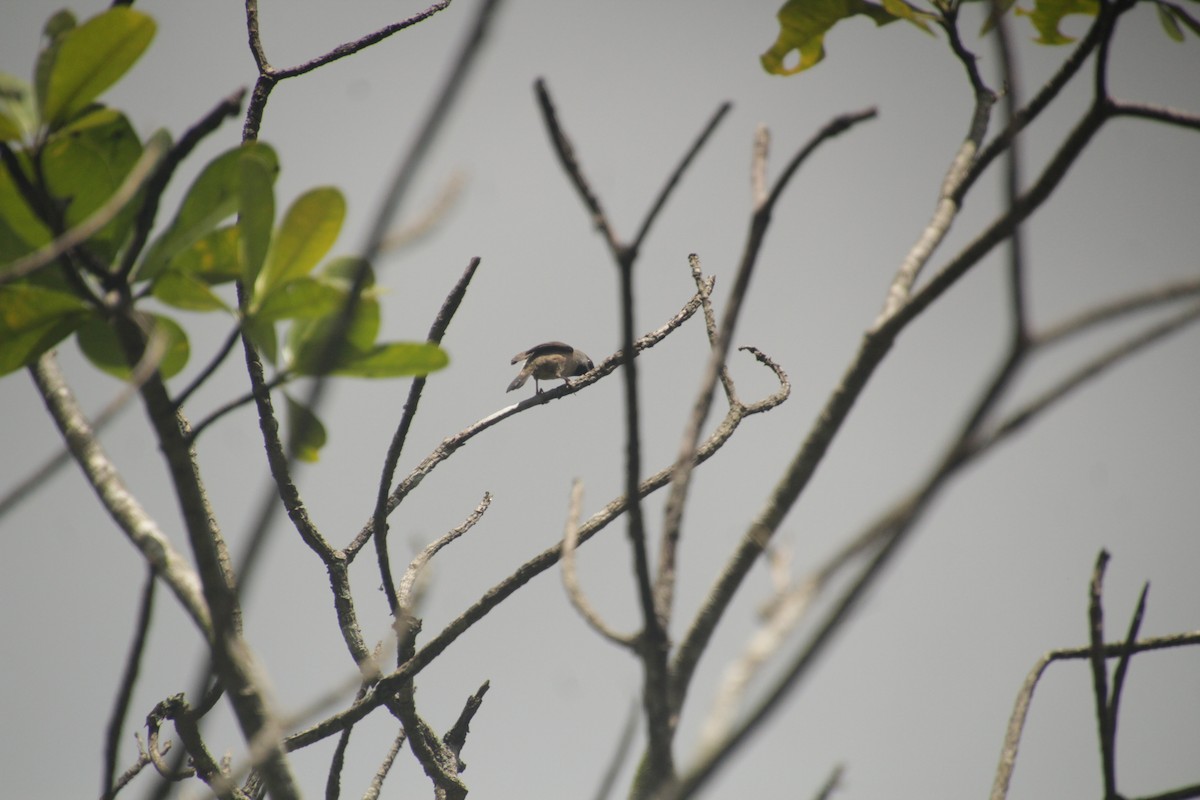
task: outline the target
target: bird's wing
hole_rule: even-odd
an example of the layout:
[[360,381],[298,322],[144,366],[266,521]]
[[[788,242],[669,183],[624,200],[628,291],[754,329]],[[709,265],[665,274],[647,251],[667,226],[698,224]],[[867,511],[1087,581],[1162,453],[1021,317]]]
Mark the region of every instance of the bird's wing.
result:
[[539,344],[513,357],[511,363],[515,364],[521,361],[538,356],[547,355],[558,355],[569,356],[574,352],[574,348],[569,345],[559,341],[552,341]]

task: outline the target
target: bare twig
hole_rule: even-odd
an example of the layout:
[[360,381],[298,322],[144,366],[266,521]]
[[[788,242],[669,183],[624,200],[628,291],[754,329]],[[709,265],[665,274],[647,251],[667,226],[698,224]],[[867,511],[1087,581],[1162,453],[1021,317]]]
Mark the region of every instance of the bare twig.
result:
[[478,690],[468,698],[457,720],[443,737],[443,743],[455,758],[458,773],[466,771],[466,765],[461,758],[461,752],[465,744],[466,739],[469,734],[470,724],[480,707],[484,696],[490,688],[490,682],[485,680]]
[[[399,669],[381,679],[369,694],[346,710],[289,737],[286,744],[289,750],[299,749],[346,729],[380,706],[401,682],[418,673],[431,663],[460,636],[533,578],[554,566],[561,556],[561,546],[556,544],[524,563],[512,574],[486,592],[479,600],[450,623],[412,658],[405,661]],[[746,417],[771,410],[787,399],[790,389],[786,377],[774,362],[756,351],[752,351],[761,362],[774,371],[781,385],[778,391],[756,403],[731,408],[724,420],[697,451],[697,463],[707,461],[727,442]],[[609,503],[580,526],[579,539],[581,543],[589,540],[622,514],[627,506],[626,497],[620,496]],[[639,488],[639,495],[644,497],[668,484],[672,467],[667,467],[644,480]],[[605,362],[611,372],[619,361],[619,354]],[[639,340],[652,345],[651,336]],[[595,376],[600,368],[589,374]]]
[[1101,550],[1096,562],[1089,588],[1089,629],[1092,652],[1091,662],[1103,776],[1105,790],[1104,797],[1108,800],[1116,796],[1114,727],[1111,707],[1109,705],[1107,667],[1103,651],[1104,635],[1102,596],[1103,577],[1109,558],[1107,550]]
[[[396,430],[389,446],[381,473],[375,508],[373,512],[373,527],[378,563],[385,592],[392,615],[398,614],[404,602],[397,598],[393,582],[386,543],[387,525],[387,502],[394,474],[419,403],[426,381],[425,376],[418,376],[413,380]],[[471,259],[460,278],[445,299],[428,332],[427,341],[434,344],[440,344],[452,319],[465,296],[466,291],[480,263],[480,259],[476,257]]]
[[246,0],[247,29],[250,49],[260,73],[247,112],[243,135],[244,140],[256,140],[266,103],[275,84],[282,80],[304,74],[332,62],[356,53],[428,18],[449,6],[451,0],[442,0],[413,16],[384,27],[353,41],[345,43],[322,55],[294,67],[277,69],[270,65],[261,41],[257,0]]
[[414,589],[422,571],[431,559],[443,548],[463,535],[475,525],[491,505],[492,495],[486,492],[480,502],[462,524],[432,542],[413,558],[402,577],[396,591],[398,605],[397,616],[411,613],[413,603]]
[[245,90],[239,89],[219,102],[208,114],[186,131],[172,147],[147,184],[143,203],[135,220],[133,234],[116,269],[123,282],[127,282],[147,240],[157,215],[159,202],[169,180],[178,166],[206,136],[215,131],[226,118],[236,115],[240,110]]
[[[516,404],[508,406],[476,422],[444,440],[400,481],[389,497],[386,510],[389,514],[440,464],[477,435],[507,418],[534,406],[545,404],[583,389],[615,371],[624,358],[622,351],[612,355],[600,363],[588,374],[566,385],[534,395]],[[655,345],[680,326],[699,309],[701,302],[699,294],[692,297],[673,318],[659,328],[639,338],[634,349],[639,353]],[[343,551],[348,561],[352,561],[374,533],[374,520],[367,523]]]
[[611,794],[619,774],[631,751],[636,733],[640,710],[640,704],[635,702],[631,704],[626,720],[618,736],[615,748],[593,796],[593,800],[606,800]]
[[109,514],[159,576],[164,580],[205,637],[213,636],[211,616],[197,575],[127,488],[98,441],[65,381],[52,354],[42,356],[30,371],[41,395],[76,461]]
[[[150,753],[143,745],[139,734],[134,733],[138,744],[139,758],[119,776],[112,782],[111,787],[100,796],[100,800],[112,800],[148,765],[152,763],[152,759]],[[171,749],[173,743],[169,740],[162,744],[162,748],[157,757],[161,759],[161,755],[166,755]]]
[[739,265],[718,332],[718,339],[713,345],[676,455],[676,470],[665,506],[658,573],[655,588],[655,597],[660,615],[669,619],[674,593],[676,554],[693,461],[692,454],[699,440],[700,432],[711,409],[715,387],[730,348],[743,303],[776,203],[798,169],[820,145],[876,115],[874,108],[838,116],[826,123],[788,162],[766,196],[754,209]]
[[[1043,655],[1030,670],[1017,697],[1006,733],[1000,760],[991,795],[991,800],[1002,800],[1006,798],[1032,696],[1042,675],[1051,663],[1064,660],[1092,660],[1096,654],[1096,648],[1091,645],[1084,647],[1054,650]],[[1140,640],[1133,643],[1115,643],[1103,644],[1098,652],[1105,658],[1118,658],[1126,655],[1191,645],[1200,645],[1200,631],[1189,632]],[[1194,797],[1194,794],[1185,794],[1178,797]]]
[[[363,800],[375,800],[379,797],[383,783],[395,759],[406,740],[406,733],[402,728],[394,738],[388,752],[373,777],[369,787],[363,796]],[[327,796],[327,800],[333,800],[333,798]]]
[[115,776],[118,744],[128,712],[133,690],[137,680],[146,643],[153,610],[156,582],[153,566],[147,565],[147,574],[139,606],[139,613],[121,681],[117,690],[105,737],[104,758],[104,774],[102,780],[102,795],[116,794]]
[[597,633],[614,644],[631,649],[635,648],[637,641],[637,635],[623,634],[608,626],[589,602],[580,585],[575,565],[575,553],[579,536],[579,520],[582,506],[583,492],[582,482],[577,479],[573,482],[566,525],[561,548],[561,572],[563,584],[571,603],[592,629]]

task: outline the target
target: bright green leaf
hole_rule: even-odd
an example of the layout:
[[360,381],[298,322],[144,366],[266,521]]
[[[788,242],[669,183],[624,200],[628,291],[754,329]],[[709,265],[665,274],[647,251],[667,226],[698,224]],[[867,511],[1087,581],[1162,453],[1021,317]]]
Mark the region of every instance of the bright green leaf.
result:
[[216,229],[202,237],[180,252],[169,261],[168,271],[176,271],[191,275],[210,285],[225,283],[236,279],[240,276],[239,249],[239,229],[236,224]]
[[169,270],[157,276],[152,288],[153,296],[164,303],[179,309],[197,311],[230,310],[227,304],[214,293],[203,280],[191,273],[173,270]]
[[[342,312],[340,306],[334,313],[315,319],[295,320],[289,329],[284,359],[291,367],[304,374],[319,374],[322,360],[326,358],[329,340]],[[380,315],[378,302],[374,297],[363,295],[359,300],[345,336],[347,342],[346,349],[351,352],[364,353],[375,345],[380,325]]]
[[[824,58],[823,36],[836,24],[842,20],[860,14],[870,17],[880,26],[898,19],[882,7],[863,0],[787,0],[777,14],[780,25],[780,32],[776,41],[760,58],[763,68],[771,74],[791,75],[811,67]],[[799,61],[794,67],[786,68],[783,63],[793,51],[799,51]]]
[[[92,122],[51,135],[43,150],[41,164],[47,187],[52,195],[65,206],[65,222],[68,229],[85,220],[105,204],[122,184],[142,153],[142,145],[128,121],[123,115],[102,111],[86,115],[84,119]],[[111,260],[130,232],[138,205],[130,202],[103,228],[89,240],[89,245],[102,259]]]
[[444,368],[449,362],[447,353],[435,344],[427,343],[394,342],[375,346],[370,351],[345,358],[334,370],[335,374],[347,376],[373,378],[386,378],[422,375]]
[[37,113],[33,103],[33,94],[30,85],[15,76],[0,72],[0,141],[8,141],[31,138],[37,126]]
[[913,24],[926,33],[933,35],[929,22],[937,19],[936,15],[916,9],[903,0],[882,0],[882,5],[886,12],[896,18],[905,20]]
[[1075,41],[1075,37],[1067,36],[1058,29],[1064,17],[1073,14],[1095,16],[1099,10],[1099,0],[1035,0],[1034,8],[1031,12],[1019,7],[1015,10],[1017,15],[1029,16],[1031,22],[1040,35],[1034,39],[1040,44],[1061,45]]
[[270,322],[286,319],[310,319],[334,314],[342,307],[346,293],[333,286],[310,277],[301,277],[274,287],[252,311],[253,317],[259,321]]
[[[85,356],[99,369],[122,380],[127,380],[132,373],[114,326],[108,321],[93,319],[83,324],[76,332],[76,340]],[[186,364],[190,353],[187,337],[182,328],[170,318],[158,315],[152,315],[153,324],[151,340],[158,336],[165,336],[165,349],[157,369],[164,378],[169,378],[179,373]]]
[[322,187],[311,190],[299,197],[289,208],[275,237],[266,262],[257,280],[255,294],[261,294],[282,283],[308,274],[331,248],[339,233],[345,216],[345,201],[340,191],[331,187]]
[[218,224],[238,211],[239,207],[241,177],[244,157],[252,157],[264,165],[273,179],[279,173],[278,160],[273,148],[260,142],[252,142],[229,150],[209,162],[190,186],[175,217],[167,229],[148,250],[138,274],[139,279],[152,278],[164,269],[173,256],[213,230]]
[[6,374],[29,364],[68,335],[85,320],[89,312],[87,306],[75,296],[23,282],[0,286],[0,374]]
[[155,22],[149,17],[124,5],[109,9],[56,37],[49,73],[45,80],[45,93],[39,96],[42,120],[53,128],[72,117],[113,84],[134,64],[148,46],[155,33]]
[[59,49],[66,34],[76,26],[76,19],[72,12],[64,9],[57,12],[49,18],[43,28],[44,45],[37,55],[34,71],[34,85],[36,92],[37,107],[39,120],[44,119],[41,112],[49,92],[49,84]]
[[300,461],[313,462],[318,460],[319,450],[327,443],[327,432],[320,420],[309,408],[285,393],[288,416],[288,448]]
[[273,183],[275,175],[264,162],[252,155],[246,155],[241,162],[239,189],[239,215],[241,276],[244,286],[251,290],[251,303],[258,292],[256,281],[266,259],[271,243],[274,220],[274,204]]

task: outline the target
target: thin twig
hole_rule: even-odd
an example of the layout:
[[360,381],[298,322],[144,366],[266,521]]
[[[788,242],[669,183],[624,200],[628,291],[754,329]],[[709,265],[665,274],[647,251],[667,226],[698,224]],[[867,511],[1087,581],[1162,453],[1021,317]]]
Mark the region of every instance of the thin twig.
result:
[[583,482],[577,479],[573,482],[564,534],[561,547],[561,572],[563,584],[572,605],[594,631],[614,644],[630,649],[634,649],[638,639],[637,635],[623,634],[608,626],[588,600],[579,582],[575,562],[575,554],[579,536],[579,522],[582,505],[583,493]]
[[637,729],[637,725],[639,718],[640,704],[635,702],[630,705],[626,719],[618,736],[617,741],[604,773],[593,796],[593,800],[607,800],[611,794],[621,770],[632,749]]
[[[380,680],[370,694],[344,711],[289,737],[286,743],[289,750],[302,748],[335,734],[356,723],[384,703],[401,682],[417,674],[436,659],[460,636],[533,578],[554,566],[561,556],[561,544],[556,544],[525,562],[514,572],[483,595],[479,600],[457,617],[400,668]],[[757,352],[752,351],[764,365],[773,370],[780,383],[780,390],[758,402],[730,409],[725,419],[696,452],[697,463],[703,463],[717,453],[729,440],[746,417],[771,410],[787,399],[790,389],[786,377],[774,362]],[[589,540],[626,511],[626,499],[623,495],[611,501],[580,527],[579,538],[581,543]],[[639,488],[639,496],[644,497],[668,484],[673,467],[667,467],[644,480]],[[620,358],[613,356],[609,370],[614,369]]]
[[1115,758],[1115,743],[1113,739],[1113,726],[1112,710],[1109,705],[1107,666],[1103,651],[1104,637],[1102,594],[1103,579],[1109,556],[1107,550],[1100,550],[1089,586],[1089,632],[1092,650],[1091,663],[1104,786],[1104,797],[1109,800],[1116,796]]
[[388,752],[373,777],[368,789],[363,796],[363,800],[375,800],[379,797],[383,783],[393,764],[395,759],[406,740],[406,733],[402,728],[394,738]]
[[221,100],[208,114],[186,131],[172,147],[147,183],[142,206],[135,220],[133,232],[129,244],[125,247],[121,261],[115,270],[123,283],[127,283],[156,219],[159,203],[167,184],[180,164],[204,138],[216,130],[225,119],[239,113],[245,90],[240,89]]
[[[1048,666],[1056,661],[1094,659],[1097,650],[1091,645],[1084,647],[1054,650],[1043,655],[1030,670],[1017,696],[1007,729],[999,763],[991,795],[991,800],[1005,800],[1014,770],[1021,737],[1036,686]],[[1131,653],[1139,653],[1191,645],[1200,645],[1200,631],[1196,631],[1140,640],[1134,643],[1111,643],[1102,645],[1099,651],[1104,658],[1118,658]],[[1196,796],[1186,794],[1179,797],[1191,797]]]
[[[426,381],[425,376],[417,376],[412,383],[399,422],[388,449],[380,478],[376,502],[372,517],[378,563],[386,597],[392,614],[396,615],[404,603],[397,598],[394,587],[386,544],[387,524],[387,502],[396,468],[419,404]],[[426,338],[431,344],[440,344],[451,321],[465,296],[466,291],[480,263],[480,258],[473,257],[457,282],[445,299],[431,326]]]
[[[622,351],[612,355],[597,365],[591,372],[568,385],[545,391],[493,413],[444,440],[400,481],[389,497],[386,509],[388,515],[441,463],[479,434],[503,420],[534,406],[542,405],[582,390],[616,370],[624,358]],[[639,353],[657,344],[679,327],[700,308],[701,300],[698,294],[692,296],[676,315],[659,328],[641,337],[635,344],[635,350]],[[342,551],[348,562],[352,562],[362,548],[372,537],[375,523],[371,519]]]
[[116,693],[106,732],[104,751],[104,774],[102,780],[102,795],[116,794],[115,776],[118,747],[139,673],[152,617],[157,580],[152,566],[148,564],[146,578],[138,608],[138,616],[127,656],[125,669]]
[[754,209],[739,265],[718,330],[718,341],[713,344],[676,456],[676,470],[665,506],[655,597],[660,616],[669,619],[673,602],[678,541],[682,527],[683,511],[689,489],[694,450],[712,405],[715,387],[727,358],[741,311],[775,205],[797,170],[820,145],[876,115],[874,108],[841,115],[830,120],[801,147],[788,162],[764,199]]

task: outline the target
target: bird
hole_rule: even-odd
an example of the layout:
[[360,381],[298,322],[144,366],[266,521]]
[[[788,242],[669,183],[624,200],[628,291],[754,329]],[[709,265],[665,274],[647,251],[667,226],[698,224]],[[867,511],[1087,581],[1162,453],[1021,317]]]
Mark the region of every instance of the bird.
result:
[[568,378],[582,376],[594,368],[593,362],[586,354],[570,345],[557,341],[552,341],[537,345],[514,356],[510,363],[525,362],[518,374],[509,385],[506,392],[510,392],[523,386],[531,375],[534,376],[536,393],[541,394],[541,390],[538,381],[560,378],[569,386]]

